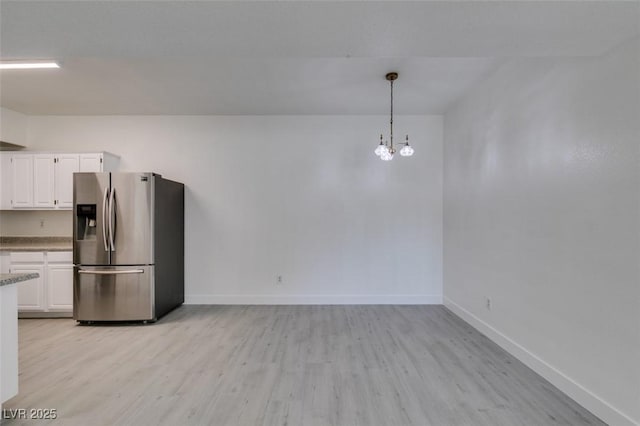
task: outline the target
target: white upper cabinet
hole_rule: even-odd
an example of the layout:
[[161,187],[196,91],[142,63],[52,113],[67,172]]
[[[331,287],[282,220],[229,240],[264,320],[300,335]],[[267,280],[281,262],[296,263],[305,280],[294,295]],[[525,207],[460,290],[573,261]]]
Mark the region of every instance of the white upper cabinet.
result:
[[52,154],[37,154],[33,156],[33,168],[34,172],[33,183],[33,207],[40,208],[50,208],[54,207],[55,198],[54,189],[55,191],[54,180],[54,163],[55,159]]
[[59,208],[72,208],[73,204],[73,174],[80,171],[80,154],[60,154],[56,156],[55,163],[55,174],[54,178],[55,184],[55,205]]
[[13,180],[12,178],[11,155],[5,152],[0,152],[0,210],[12,209],[11,202],[12,202],[13,188],[12,184]]
[[12,171],[11,175],[12,183],[12,199],[11,204],[12,208],[33,208],[33,155],[25,154],[18,154],[11,157],[11,165]]
[[79,172],[98,172],[103,171],[103,155],[100,153],[96,154],[79,154]]
[[73,205],[73,173],[80,172],[104,172],[116,170],[118,163],[118,157],[105,153],[46,153],[4,152],[0,157],[0,210],[13,209],[71,209]]

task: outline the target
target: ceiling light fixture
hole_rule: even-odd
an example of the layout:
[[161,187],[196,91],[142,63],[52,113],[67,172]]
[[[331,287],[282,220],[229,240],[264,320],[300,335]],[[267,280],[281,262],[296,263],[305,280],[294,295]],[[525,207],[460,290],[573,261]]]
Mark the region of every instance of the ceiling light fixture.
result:
[[[390,97],[391,101],[390,116],[390,134],[389,141],[383,141],[383,134],[380,135],[380,142],[374,153],[384,161],[391,161],[396,151],[393,140],[393,83],[398,77],[398,73],[392,72],[386,74],[385,78],[390,82],[390,91],[391,95]],[[404,144],[400,151],[400,155],[408,157],[414,155],[414,149],[409,144],[408,134],[406,135]]]
[[60,68],[56,62],[50,61],[0,61],[0,70],[19,69],[43,69]]

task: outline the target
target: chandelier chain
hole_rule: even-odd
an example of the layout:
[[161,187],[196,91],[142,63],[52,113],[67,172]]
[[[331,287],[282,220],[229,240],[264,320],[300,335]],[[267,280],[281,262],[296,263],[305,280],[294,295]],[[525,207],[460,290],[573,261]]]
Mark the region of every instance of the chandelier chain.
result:
[[391,102],[390,109],[390,146],[392,150],[393,148],[393,80],[391,80],[390,83],[391,90],[390,91],[390,98]]

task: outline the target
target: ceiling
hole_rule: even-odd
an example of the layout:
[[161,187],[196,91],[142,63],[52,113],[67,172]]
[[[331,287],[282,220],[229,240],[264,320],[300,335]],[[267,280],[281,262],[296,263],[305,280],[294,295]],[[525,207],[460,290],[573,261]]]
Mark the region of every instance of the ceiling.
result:
[[319,1],[141,1],[135,2],[113,1],[0,1],[0,58],[5,59],[57,59],[63,67],[58,70],[0,71],[0,105],[27,114],[377,114],[388,112],[388,83],[383,79],[387,71],[398,71],[400,76],[394,87],[396,112],[404,114],[440,114],[508,57],[598,56],[620,43],[639,34],[640,10],[639,2],[447,1],[347,1],[341,2]]

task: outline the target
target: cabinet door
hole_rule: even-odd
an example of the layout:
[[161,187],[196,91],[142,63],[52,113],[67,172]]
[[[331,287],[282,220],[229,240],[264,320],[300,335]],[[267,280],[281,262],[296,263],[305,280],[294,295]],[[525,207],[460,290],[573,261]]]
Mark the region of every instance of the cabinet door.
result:
[[33,157],[34,177],[33,186],[33,207],[53,207],[55,198],[54,195],[54,156],[51,154],[35,154]]
[[0,274],[9,273],[10,267],[10,258],[9,253],[5,252],[0,252]]
[[58,265],[52,264],[47,267],[47,286],[48,290],[47,299],[47,308],[51,310],[73,311],[73,267],[71,264],[65,265]]
[[4,210],[11,209],[11,205],[13,185],[13,181],[11,163],[11,153],[4,153],[0,152],[0,210]]
[[80,163],[79,172],[102,172],[102,156],[101,152],[96,154],[80,154]]
[[18,292],[18,309],[24,311],[42,311],[45,309],[44,300],[44,266],[41,264],[24,264],[20,265],[11,265],[11,273],[30,273],[34,272],[39,274],[39,278],[23,282],[17,286]]
[[79,171],[79,154],[61,154],[56,157],[55,168],[55,196],[57,208],[69,209],[73,207],[73,174]]
[[11,157],[12,179],[13,183],[12,206],[14,208],[24,208],[33,207],[33,179],[34,175],[33,170],[33,156],[26,154],[16,154]]

